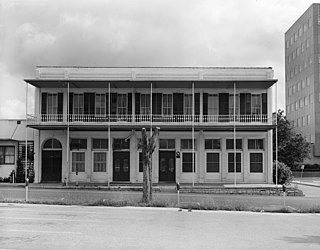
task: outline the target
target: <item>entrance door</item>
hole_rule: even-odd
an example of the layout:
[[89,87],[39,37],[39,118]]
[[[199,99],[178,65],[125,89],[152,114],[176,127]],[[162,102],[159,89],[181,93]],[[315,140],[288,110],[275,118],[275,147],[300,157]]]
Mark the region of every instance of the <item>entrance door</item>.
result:
[[159,181],[171,182],[175,182],[175,151],[159,151]]
[[130,152],[114,152],[113,155],[113,181],[130,181]]
[[62,164],[62,151],[58,150],[54,151],[44,151],[46,150],[42,151],[42,182],[61,182]]

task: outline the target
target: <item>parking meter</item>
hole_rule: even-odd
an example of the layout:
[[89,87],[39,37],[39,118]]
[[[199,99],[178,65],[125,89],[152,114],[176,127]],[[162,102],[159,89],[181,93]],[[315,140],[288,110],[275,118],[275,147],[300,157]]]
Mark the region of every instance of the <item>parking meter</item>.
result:
[[282,186],[283,193],[284,192],[285,194],[286,190],[286,187],[284,183]]
[[29,179],[27,178],[26,177],[25,184],[27,188],[29,184]]
[[181,184],[177,183],[176,184],[177,191],[180,191],[180,185]]

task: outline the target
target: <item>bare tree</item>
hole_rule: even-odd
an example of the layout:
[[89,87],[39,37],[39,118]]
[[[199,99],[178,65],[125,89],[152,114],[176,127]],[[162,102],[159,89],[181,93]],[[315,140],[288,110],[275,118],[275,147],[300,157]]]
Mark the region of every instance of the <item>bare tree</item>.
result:
[[150,140],[147,136],[145,127],[142,130],[142,144],[143,166],[143,196],[142,201],[146,203],[150,203],[152,200],[152,169],[151,158],[154,151],[156,147],[157,139],[158,141],[159,132],[160,128],[156,127]]

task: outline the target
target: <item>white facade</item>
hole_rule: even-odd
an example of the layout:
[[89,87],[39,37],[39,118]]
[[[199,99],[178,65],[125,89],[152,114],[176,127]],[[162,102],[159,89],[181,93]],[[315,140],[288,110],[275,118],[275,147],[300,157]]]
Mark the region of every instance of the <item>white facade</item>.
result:
[[[142,128],[151,129],[160,126],[160,135],[152,160],[154,182],[207,183],[272,183],[272,92],[271,87],[275,82],[272,68],[212,68],[208,67],[182,68],[88,68],[38,67],[36,73],[36,78],[25,81],[36,87],[35,114],[28,115],[28,126],[35,128],[35,182],[56,181],[103,183],[119,182],[142,183],[142,173],[139,169],[139,140]],[[239,141],[239,149],[233,146],[235,138]],[[195,163],[195,172],[191,171],[193,158]],[[50,170],[56,177],[50,178]],[[235,174],[234,165],[239,168]],[[57,173],[56,168],[61,168]]]

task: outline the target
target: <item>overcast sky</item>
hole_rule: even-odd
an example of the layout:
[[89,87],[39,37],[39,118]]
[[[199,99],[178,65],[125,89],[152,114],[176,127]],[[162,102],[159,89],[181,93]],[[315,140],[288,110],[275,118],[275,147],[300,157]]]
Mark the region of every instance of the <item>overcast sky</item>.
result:
[[[309,0],[173,0],[63,0],[0,0],[0,118],[25,118],[25,84],[23,79],[34,77],[36,65],[83,66],[229,66],[273,66],[278,83],[278,108],[285,109],[284,80],[284,34],[295,21],[314,1]],[[29,86],[29,113],[33,113],[33,100],[34,90]]]

